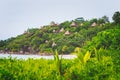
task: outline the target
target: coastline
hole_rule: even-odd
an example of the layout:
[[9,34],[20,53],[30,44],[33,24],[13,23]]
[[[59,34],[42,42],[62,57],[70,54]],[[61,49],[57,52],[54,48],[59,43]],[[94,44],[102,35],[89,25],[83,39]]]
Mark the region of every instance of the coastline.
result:
[[[22,52],[10,52],[0,51],[0,54],[8,54],[21,55],[32,55],[45,56],[51,56],[55,54],[51,53],[39,53],[41,52],[37,53],[32,53],[28,52],[22,53],[24,52],[20,53]],[[58,54],[61,55],[74,55],[76,54],[72,54],[68,53],[70,54],[67,53],[65,54]]]
[[9,54],[22,55],[36,55],[45,56],[54,55],[51,53],[31,53],[27,52],[23,53],[19,52],[6,52],[2,51],[2,53],[0,50],[0,54]]
[[[4,54],[5,53],[0,53],[0,58],[7,58],[11,57],[12,59],[16,58],[14,59],[21,59],[25,60],[30,59],[52,59],[53,60],[54,59],[54,55],[45,55],[31,54],[10,54],[6,53]],[[63,57],[61,58],[63,59],[73,59],[77,57],[76,55],[66,54],[68,55],[63,54],[65,55],[59,55],[59,58]]]
[[[0,51],[0,54],[4,54],[15,55],[30,55],[43,56],[53,56],[55,54],[49,53],[51,54],[47,53],[35,53],[37,54],[29,53],[25,54],[17,53],[1,53]],[[70,55],[73,56],[77,56],[74,54],[60,54],[58,55],[70,56]]]

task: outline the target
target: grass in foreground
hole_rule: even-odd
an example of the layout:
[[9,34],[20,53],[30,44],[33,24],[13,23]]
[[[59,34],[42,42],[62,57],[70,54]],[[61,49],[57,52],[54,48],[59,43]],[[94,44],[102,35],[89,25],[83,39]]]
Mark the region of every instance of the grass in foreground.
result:
[[108,51],[108,52],[104,50],[100,49],[101,50],[95,51],[95,56],[91,58],[90,56],[91,54],[92,53],[88,52],[84,55],[80,56],[82,54],[78,51],[77,53],[79,53],[79,57],[75,59],[70,60],[62,59],[62,60],[57,57],[57,52],[54,60],[36,59],[20,60],[14,59],[8,58],[10,59],[0,59],[0,80],[118,80],[120,77],[120,67],[119,52],[114,53],[116,54],[118,54],[118,56],[113,55],[109,56],[104,55],[100,55],[100,53],[113,53],[113,52]]

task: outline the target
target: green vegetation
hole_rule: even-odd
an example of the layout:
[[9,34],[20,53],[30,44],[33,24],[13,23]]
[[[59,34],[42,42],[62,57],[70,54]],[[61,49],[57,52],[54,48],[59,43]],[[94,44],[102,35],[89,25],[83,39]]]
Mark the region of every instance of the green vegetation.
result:
[[99,32],[111,29],[115,29],[120,26],[119,25],[118,23],[120,19],[118,18],[119,16],[119,12],[116,12],[113,16],[114,23],[110,23],[109,20],[110,19],[106,16],[104,16],[98,19],[96,18],[94,18],[88,21],[89,20],[84,20],[84,18],[83,17],[77,18],[74,20],[70,21],[66,21],[62,23],[59,24],[59,25],[54,22],[50,22],[52,23],[49,25],[44,26],[40,28],[37,28],[29,29],[22,34],[17,36],[18,37],[13,38],[9,38],[9,39],[3,41],[2,39],[0,42],[0,50],[5,51],[3,52],[15,53],[25,54],[24,53],[30,54],[28,53],[38,54],[42,53],[49,54],[53,53],[54,50],[57,49],[59,54],[64,53],[64,54],[68,54],[74,51],[75,48],[78,47],[83,48],[83,46],[87,45],[87,42],[92,40],[92,38],[96,36]]
[[[58,57],[58,53],[56,52],[54,60],[36,59],[37,60],[32,59],[24,60],[10,59],[12,58],[6,59],[0,59],[0,80],[118,80],[120,77],[120,59],[119,61],[120,56],[120,54],[119,56],[120,51],[114,52],[116,51],[107,51],[101,48],[102,49],[96,50],[95,48],[95,56],[93,57],[89,57],[91,56],[91,52],[87,51],[84,55],[81,53],[80,52],[80,48],[77,48],[77,49],[76,53],[79,55],[78,58],[71,60],[61,59]],[[83,56],[80,56],[81,55]]]
[[[58,25],[53,22],[52,21],[51,25],[45,26],[40,29],[28,29],[24,34],[20,35],[15,38],[11,38],[3,41],[2,39],[0,42],[0,50],[5,52],[26,53],[26,52],[31,53],[42,53],[49,54],[53,53],[54,55],[54,60],[36,59],[21,60],[13,59],[11,57],[8,59],[0,59],[0,80],[116,80],[120,79],[120,26],[119,21],[120,23],[120,18],[119,12],[115,12],[113,16],[113,18],[114,22],[110,23],[107,16],[103,16],[103,17],[98,19],[94,18],[89,21],[83,19],[85,18],[82,17],[78,18],[72,21],[67,21],[62,23]],[[70,54],[68,53],[72,53],[77,55],[78,57],[75,59],[68,60],[64,59],[58,57],[59,54]]]
[[114,21],[116,24],[120,24],[120,12],[118,11],[114,13],[113,17],[112,17]]

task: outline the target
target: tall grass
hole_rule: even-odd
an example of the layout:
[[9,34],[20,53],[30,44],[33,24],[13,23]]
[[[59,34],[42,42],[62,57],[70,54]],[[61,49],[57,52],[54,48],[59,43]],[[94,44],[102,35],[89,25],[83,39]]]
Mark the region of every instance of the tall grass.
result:
[[57,75],[57,79],[61,79],[62,75],[62,55],[60,59],[59,57],[58,52],[56,49],[55,51],[54,59],[56,68]]
[[[56,50],[55,53],[54,60],[37,59],[19,60],[10,58],[8,59],[0,59],[0,80],[116,80],[120,79],[120,59],[119,61],[120,55],[119,53],[120,51],[116,52],[112,51],[104,51],[103,49],[97,50],[94,52],[95,53],[87,51],[84,55],[81,53],[79,48],[77,49],[79,50],[75,52],[79,55],[78,58],[70,60],[66,60],[66,59],[59,58],[58,52]],[[91,54],[95,54],[97,55],[93,57],[93,55],[91,58]],[[104,55],[105,53],[107,55]],[[103,52],[104,54],[102,54]]]

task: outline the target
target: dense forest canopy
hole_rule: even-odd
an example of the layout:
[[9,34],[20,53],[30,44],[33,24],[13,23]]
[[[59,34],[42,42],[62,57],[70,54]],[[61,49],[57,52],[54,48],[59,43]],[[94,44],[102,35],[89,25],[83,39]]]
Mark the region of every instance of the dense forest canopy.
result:
[[99,49],[98,48],[102,47],[106,49],[110,48],[111,49],[119,49],[120,45],[119,39],[120,33],[119,29],[120,27],[120,12],[118,11],[116,12],[115,12],[112,18],[113,18],[114,22],[109,22],[109,18],[106,16],[104,16],[98,19],[96,18],[94,18],[90,20],[86,20],[82,17],[77,18],[71,21],[66,21],[62,23],[58,24],[56,24],[53,20],[50,24],[50,25],[43,26],[40,28],[35,28],[29,29],[22,34],[14,38],[10,38],[6,40],[1,40],[0,43],[0,52],[5,53],[5,52],[10,53],[18,53],[25,54],[23,53],[43,54],[41,53],[49,54],[53,53],[54,50],[57,49],[60,55],[61,53],[65,54],[68,54],[75,51],[73,50],[77,47],[85,49],[90,50],[95,47],[95,48]]

